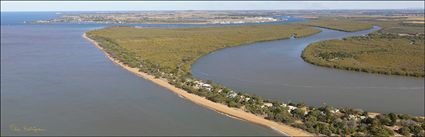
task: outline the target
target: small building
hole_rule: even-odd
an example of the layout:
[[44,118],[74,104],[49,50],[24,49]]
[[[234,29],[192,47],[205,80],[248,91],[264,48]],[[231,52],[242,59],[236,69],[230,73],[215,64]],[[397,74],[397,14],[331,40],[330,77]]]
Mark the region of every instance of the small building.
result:
[[349,115],[349,119],[352,120],[358,120],[358,117],[354,115]]
[[200,85],[205,88],[209,87],[213,87],[209,84],[203,83]]
[[288,111],[289,113],[294,110],[298,108],[297,107],[289,105],[286,106],[289,108]]
[[404,33],[399,33],[398,36],[412,36],[412,35]]
[[330,111],[332,113],[336,113],[340,112],[339,109],[335,109]]
[[212,89],[212,86],[209,84],[203,83],[202,82],[201,87],[208,90],[209,91],[213,90]]
[[271,103],[264,103],[261,107],[261,108],[268,107],[272,107],[274,105]]
[[234,98],[237,96],[237,93],[233,92],[235,91],[230,91],[228,95],[227,96],[227,97]]
[[194,86],[192,86],[196,89],[204,88],[205,89],[209,91],[212,91],[212,85],[205,83],[204,83],[200,81],[194,81],[193,84],[194,82]]

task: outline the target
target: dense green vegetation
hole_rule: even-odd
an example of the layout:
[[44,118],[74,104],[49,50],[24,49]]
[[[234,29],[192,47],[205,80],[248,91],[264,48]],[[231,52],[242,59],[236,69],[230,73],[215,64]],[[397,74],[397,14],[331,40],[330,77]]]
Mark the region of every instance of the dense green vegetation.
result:
[[[204,81],[193,78],[189,71],[192,63],[198,58],[206,54],[219,49],[253,42],[288,38],[292,35],[303,36],[311,35],[319,31],[304,25],[290,24],[292,25],[266,25],[231,27],[195,28],[167,29],[161,28],[146,28],[140,29],[129,27],[115,27],[87,32],[88,37],[98,42],[105,50],[108,54],[130,66],[138,68],[142,71],[160,78],[166,79],[169,83],[190,93],[204,97],[214,102],[221,103],[231,107],[238,108],[265,118],[297,127],[312,133],[324,135],[385,136],[389,136],[397,134],[420,136],[424,136],[425,120],[423,117],[413,117],[408,115],[386,114],[379,114],[376,116],[358,109],[340,108],[334,108],[329,106],[317,107],[310,107],[303,104],[286,103],[264,99],[257,96],[235,91],[209,81]],[[335,56],[352,57],[343,53],[337,53],[330,56]]]
[[[381,16],[373,16],[375,17],[369,16],[320,16],[320,17],[313,19],[312,18],[310,22],[302,23],[307,25],[327,28],[337,30],[350,32],[363,30],[368,29],[375,25],[383,28],[378,32],[385,33],[399,33],[412,34],[423,33],[425,32],[425,28],[423,23],[410,23],[412,18],[417,19],[422,17],[397,17],[389,16],[391,17]],[[414,21],[419,22],[423,22],[423,18],[422,20]]]
[[341,31],[352,32],[369,29],[373,27],[373,25],[372,23],[368,23],[350,20],[344,19],[346,18],[324,17],[319,17],[321,18],[314,19],[309,22],[303,23],[304,24],[311,26],[315,26],[332,29]]
[[[425,32],[425,28],[423,23],[407,23],[412,19],[409,19],[413,17],[393,17],[377,16],[379,17],[351,17],[347,18],[347,19],[352,21],[364,23],[368,23],[382,27],[382,28],[379,32],[384,34],[388,33],[397,34],[414,34],[423,33]],[[422,18],[422,22],[423,21],[423,17],[414,17],[415,18]]]
[[261,41],[263,41],[289,38],[293,34],[299,37],[311,35],[319,32],[320,30],[299,25],[257,25],[255,26],[221,27],[199,28],[150,28],[136,29],[132,27],[113,27],[89,32],[88,34],[107,39],[113,39],[114,43],[118,44],[123,48],[127,49],[147,63],[158,66],[161,71],[175,73],[179,71],[186,73],[190,71],[190,66],[195,60],[204,55],[213,51],[224,48],[234,46]]
[[[414,17],[397,17],[389,16],[391,17],[383,16],[320,16],[320,17],[313,19],[312,18],[310,22],[302,23],[311,26],[317,26],[337,30],[350,32],[364,30],[370,28],[375,25],[383,28],[378,32],[385,33],[390,33],[397,34],[401,33],[406,34],[412,34],[423,33],[425,32],[425,28],[423,23],[407,23]],[[419,16],[414,18],[420,18]]]
[[321,17],[309,23],[318,26],[348,31],[365,29],[371,25],[378,25],[383,28],[377,32],[364,36],[349,38],[341,40],[331,40],[314,43],[307,47],[303,52],[302,57],[308,62],[317,65],[335,68],[374,73],[411,76],[424,77],[425,66],[424,65],[424,26],[403,23],[406,17],[326,17]]
[[424,71],[425,71],[424,60],[424,35],[412,36],[400,36],[393,34],[374,33],[367,36],[355,37],[339,40],[331,40],[319,42],[310,45],[303,51],[302,56],[306,61],[316,65],[351,70],[375,73],[399,75],[423,77],[425,76]]

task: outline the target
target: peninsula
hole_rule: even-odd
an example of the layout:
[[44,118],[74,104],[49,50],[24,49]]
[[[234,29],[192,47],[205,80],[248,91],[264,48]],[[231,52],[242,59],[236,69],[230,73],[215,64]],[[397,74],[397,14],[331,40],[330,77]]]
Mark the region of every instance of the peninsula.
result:
[[[309,45],[302,53],[302,57],[305,61],[316,65],[334,68],[371,73],[375,73],[391,75],[397,75],[419,77],[425,77],[425,49],[424,38],[425,38],[423,22],[421,23],[419,18],[409,17],[402,18],[398,17],[352,17],[348,19],[345,17],[323,17],[304,24],[313,26],[317,26],[339,30],[350,32],[358,31],[366,27],[371,27],[374,25],[382,26],[382,29],[369,35],[347,38],[340,40],[332,40],[317,42]],[[412,18],[419,21],[411,23]]]
[[[234,117],[265,126],[269,127],[286,135],[295,136],[311,136],[312,134],[297,128],[270,120],[266,119],[262,116],[247,112],[250,109],[230,107],[223,102],[229,101],[226,96],[239,97],[238,93],[226,88],[220,88],[216,85],[209,82],[202,82],[191,77],[189,72],[191,64],[198,58],[208,53],[218,49],[250,43],[254,42],[289,38],[294,35],[300,37],[312,35],[319,32],[320,30],[299,25],[262,25],[258,26],[221,27],[211,28],[194,28],[172,29],[150,28],[115,27],[87,32],[83,37],[89,40],[100,49],[106,53],[109,59],[129,71],[168,89],[181,96],[195,103]],[[149,47],[149,51],[137,50],[142,53],[129,52],[126,47],[121,47],[103,34],[113,34],[107,32],[117,32],[121,30],[132,31],[132,33],[124,33],[128,35],[120,38],[124,43],[126,39],[132,42],[133,38],[127,36],[149,36],[152,38],[146,38],[147,41],[137,41],[143,43],[148,43],[155,42],[156,44]],[[250,96],[246,95],[245,101],[254,104],[264,104],[260,98],[246,99]],[[198,95],[207,92],[212,93],[213,90],[220,94],[207,96]],[[190,87],[182,85],[180,79],[189,83],[194,85]],[[157,38],[167,38],[163,41],[157,41]],[[272,30],[288,30],[275,32]],[[234,39],[225,39],[232,36]],[[140,62],[139,58],[143,58],[144,60]],[[206,46],[198,46],[203,43]],[[233,105],[238,104],[232,101]],[[170,51],[168,48],[174,48]],[[203,90],[199,92],[195,90]]]
[[260,116],[245,112],[244,110],[236,108],[231,108],[225,105],[220,103],[214,102],[205,98],[194,94],[190,94],[190,93],[180,88],[175,87],[175,86],[170,84],[166,79],[159,78],[140,71],[138,68],[131,67],[116,59],[115,59],[106,52],[104,48],[103,48],[95,41],[91,39],[84,34],[83,37],[91,42],[98,48],[103,51],[110,60],[121,67],[138,76],[153,82],[154,83],[166,88],[171,91],[184,98],[195,103],[221,113],[240,119],[254,123],[271,128],[285,135],[294,136],[312,136],[313,134],[307,132],[296,128],[273,121],[265,119]]
[[[166,88],[183,97],[195,103],[234,117],[272,128],[287,135],[294,136],[319,135],[372,135],[389,136],[399,134],[412,134],[419,135],[423,134],[422,128],[425,124],[423,117],[415,117],[407,115],[391,113],[387,114],[369,113],[360,109],[344,108],[334,108],[330,106],[316,107],[307,106],[301,103],[297,104],[274,101],[230,89],[210,81],[199,80],[193,77],[190,72],[191,64],[199,58],[214,51],[224,48],[242,45],[255,42],[283,39],[294,37],[305,37],[319,32],[320,31],[305,24],[285,24],[283,25],[264,25],[199,28],[146,28],[124,27],[111,27],[87,32],[84,36],[91,41],[99,48],[107,54],[108,58],[127,70]],[[403,126],[399,121],[415,121],[415,125]],[[355,123],[352,127],[348,126],[350,122]],[[364,29],[368,29],[371,25],[365,25]],[[422,130],[410,131],[417,128]]]

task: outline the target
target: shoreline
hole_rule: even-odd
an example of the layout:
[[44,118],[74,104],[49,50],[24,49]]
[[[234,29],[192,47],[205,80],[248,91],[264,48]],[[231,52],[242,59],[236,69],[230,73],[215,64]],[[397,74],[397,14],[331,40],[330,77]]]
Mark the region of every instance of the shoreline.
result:
[[294,136],[312,136],[314,135],[308,132],[291,126],[278,123],[250,113],[244,111],[240,109],[231,108],[223,104],[213,102],[203,97],[193,94],[189,93],[182,89],[176,87],[170,84],[165,80],[157,78],[144,72],[140,72],[138,68],[134,68],[130,67],[115,59],[106,52],[104,50],[101,46],[99,46],[97,42],[87,37],[85,32],[82,37],[86,39],[103,52],[109,60],[118,65],[122,68],[140,77],[150,81],[158,85],[163,87],[176,94],[183,99],[188,100],[196,104],[207,108],[223,114],[229,117],[233,117],[236,119],[245,121],[267,127],[273,130],[277,131],[283,135]]
[[[343,70],[355,72],[359,72],[366,73],[382,75],[406,77],[417,78],[421,79],[425,77],[425,74],[411,73],[404,71],[383,70],[377,70],[376,68],[370,67],[363,67],[349,66],[345,66],[337,63],[335,64],[326,64],[329,63],[333,63],[328,61],[323,62],[317,61],[319,57],[315,57],[312,55],[313,50],[315,50],[315,44],[317,44],[325,41],[318,41],[320,42],[315,42],[311,43],[305,47],[302,51],[300,56],[303,60],[304,62],[321,67],[326,67],[326,68]],[[380,26],[375,25],[371,28],[367,29],[369,30],[374,29],[378,29],[374,31],[367,34],[371,34],[378,31],[382,29]],[[330,29],[332,28],[318,26],[314,26],[316,27]],[[347,32],[351,32],[349,31],[341,30],[337,29],[332,29],[334,30]],[[324,40],[327,41],[331,41],[329,40]],[[363,31],[365,30],[360,30]]]

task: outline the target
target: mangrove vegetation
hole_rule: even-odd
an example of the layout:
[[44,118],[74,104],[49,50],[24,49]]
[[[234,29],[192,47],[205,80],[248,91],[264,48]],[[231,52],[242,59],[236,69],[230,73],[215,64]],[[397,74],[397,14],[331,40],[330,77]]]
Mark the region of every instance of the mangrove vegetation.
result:
[[[131,67],[137,68],[141,71],[162,79],[166,80],[171,84],[188,92],[200,96],[217,103],[221,103],[233,108],[237,108],[264,118],[284,124],[299,128],[318,135],[330,135],[374,136],[382,136],[405,135],[424,136],[425,120],[423,117],[417,117],[401,114],[380,114],[367,112],[360,109],[344,108],[334,108],[330,106],[313,107],[300,103],[282,102],[265,99],[255,95],[252,95],[230,89],[210,81],[205,81],[194,78],[190,72],[190,67],[193,62],[202,56],[220,49],[255,42],[290,38],[291,36],[302,37],[312,35],[319,32],[319,29],[312,28],[307,25],[295,24],[287,24],[285,25],[262,25],[227,27],[189,28],[145,28],[123,27],[113,27],[91,31],[86,33],[88,37],[98,42],[110,56],[121,61]],[[327,52],[319,55],[325,59],[331,60],[336,57],[341,58],[356,58],[358,53],[365,52],[369,54],[378,54],[389,51],[378,46],[369,50],[363,50],[361,46],[354,52],[345,52],[339,51]],[[385,42],[375,38],[379,36],[370,36],[374,41]],[[405,40],[394,40],[404,44]],[[354,41],[359,38],[354,38],[346,41]],[[416,44],[407,46],[418,46]],[[422,41],[415,41],[418,43]]]

